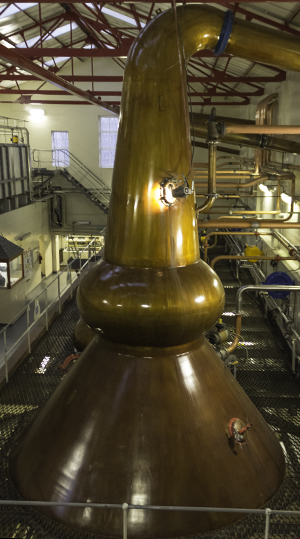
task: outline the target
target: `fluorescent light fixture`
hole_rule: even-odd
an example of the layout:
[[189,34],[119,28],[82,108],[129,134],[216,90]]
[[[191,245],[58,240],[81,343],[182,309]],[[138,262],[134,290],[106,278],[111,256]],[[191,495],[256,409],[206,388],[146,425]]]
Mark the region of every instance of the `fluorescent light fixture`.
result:
[[44,115],[45,113],[46,112],[42,109],[38,109],[34,108],[29,110],[29,114],[36,117],[40,117]]
[[281,193],[281,198],[285,203],[290,204],[292,201],[292,197],[288,195],[285,193]]
[[261,191],[267,194],[270,194],[271,192],[266,185],[262,184],[259,184],[258,186]]

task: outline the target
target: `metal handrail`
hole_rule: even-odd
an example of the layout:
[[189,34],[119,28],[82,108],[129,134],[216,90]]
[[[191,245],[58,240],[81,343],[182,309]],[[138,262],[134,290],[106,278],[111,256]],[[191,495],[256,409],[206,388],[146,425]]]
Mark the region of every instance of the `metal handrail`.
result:
[[[76,156],[66,149],[45,150],[37,149],[32,149],[32,161],[39,164],[37,168],[41,168],[41,164],[50,164],[57,170],[67,169],[74,174],[75,180],[78,174],[84,186],[84,182],[88,184],[90,189],[101,198],[109,202],[111,191],[109,187],[80,160]],[[67,157],[65,166],[56,166],[52,165],[53,161],[53,152],[57,151],[61,152]],[[44,159],[40,159],[41,152],[47,154],[51,154],[51,160]]]
[[265,516],[265,524],[264,539],[269,539],[270,518],[272,514],[286,516],[300,516],[300,511],[283,510],[279,510],[267,508],[263,509],[231,508],[209,507],[170,506],[154,505],[139,505],[129,504],[125,502],[121,504],[102,503],[90,502],[57,502],[14,500],[0,500],[0,505],[43,507],[43,506],[50,507],[56,506],[69,507],[90,507],[99,509],[104,508],[109,508],[122,509],[123,513],[123,539],[127,539],[128,523],[128,511],[132,509],[137,510],[152,510],[175,511],[201,512],[216,513],[227,513],[250,514],[259,514]]
[[[58,303],[58,307],[59,315],[61,312],[61,297],[62,293],[69,288],[72,296],[73,292],[72,287],[73,282],[71,269],[75,260],[80,260],[80,267],[77,272],[81,277],[81,273],[91,259],[95,256],[94,252],[89,256],[83,264],[81,264],[82,261],[81,256],[86,250],[90,250],[91,245],[95,242],[96,238],[93,238],[89,244],[81,251],[78,256],[74,259],[46,286],[17,314],[15,318],[0,331],[0,338],[3,333],[4,347],[4,355],[0,359],[4,357],[5,367],[5,378],[7,383],[9,379],[8,372],[8,355],[17,345],[20,342],[28,335],[28,351],[30,354],[31,350],[30,331],[43,315],[45,315],[45,319],[46,330],[48,330],[48,312],[54,303]],[[13,344],[8,350],[7,347],[7,329],[26,313],[27,315],[27,328],[17,340]],[[45,293],[45,307],[43,311],[39,313],[38,317],[31,325],[29,321],[30,306],[35,303],[38,298]],[[52,286],[57,280],[58,290],[58,295],[48,304],[48,289]],[[70,284],[66,286],[62,291],[60,288],[60,278],[65,271],[69,272],[70,278]]]

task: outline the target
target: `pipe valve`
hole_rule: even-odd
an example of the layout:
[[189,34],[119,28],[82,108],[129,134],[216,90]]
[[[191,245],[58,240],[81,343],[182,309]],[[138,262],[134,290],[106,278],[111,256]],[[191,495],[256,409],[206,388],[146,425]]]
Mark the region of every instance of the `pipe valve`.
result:
[[250,429],[251,423],[244,424],[240,419],[236,418],[232,418],[229,423],[229,427],[228,425],[230,435],[236,444],[241,445],[245,444],[247,440],[246,437],[247,435],[247,431]]
[[174,198],[187,198],[188,195],[192,194],[193,191],[188,187],[185,185],[181,185],[172,190],[172,194]]

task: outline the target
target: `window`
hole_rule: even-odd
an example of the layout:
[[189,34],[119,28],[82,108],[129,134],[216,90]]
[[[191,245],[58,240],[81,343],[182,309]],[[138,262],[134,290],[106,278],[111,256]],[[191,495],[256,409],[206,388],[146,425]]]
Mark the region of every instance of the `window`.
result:
[[69,167],[69,141],[68,132],[60,131],[51,131],[52,149],[52,166],[61,167]]
[[103,168],[112,168],[114,164],[117,137],[118,125],[118,118],[114,117],[99,117],[99,166]]

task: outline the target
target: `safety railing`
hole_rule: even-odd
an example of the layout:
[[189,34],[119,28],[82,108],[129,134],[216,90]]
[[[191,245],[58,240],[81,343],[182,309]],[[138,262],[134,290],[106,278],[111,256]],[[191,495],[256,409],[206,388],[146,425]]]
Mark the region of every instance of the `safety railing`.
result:
[[45,150],[33,149],[32,152],[32,168],[41,169],[45,168],[58,170],[65,169],[83,186],[90,191],[90,193],[98,197],[100,201],[109,203],[111,192],[108,186],[82,162],[73,154],[66,149]]
[[270,523],[271,515],[281,515],[282,517],[291,516],[300,516],[300,511],[282,510],[277,510],[268,508],[262,509],[230,508],[208,507],[167,506],[155,505],[135,505],[124,502],[123,504],[97,503],[90,502],[84,503],[78,502],[57,502],[12,500],[0,500],[0,506],[20,506],[43,507],[54,507],[52,506],[86,508],[86,507],[98,509],[120,509],[123,513],[123,528],[122,539],[128,539],[128,513],[131,509],[138,510],[147,510],[178,511],[196,512],[219,513],[256,514],[265,516],[265,522],[264,539],[269,539],[270,535]]
[[[7,383],[9,379],[9,375],[8,362],[17,347],[23,344],[27,340],[27,349],[29,354],[31,351],[32,335],[32,331],[37,325],[42,323],[44,328],[48,331],[50,309],[58,304],[58,313],[61,313],[63,295],[68,292],[71,297],[73,296],[75,282],[82,272],[88,265],[92,259],[96,260],[97,248],[94,237],[91,242],[82,250],[76,258],[72,259],[63,270],[59,272],[55,278],[45,287],[19,312],[15,318],[0,331],[0,368],[5,366],[5,378]],[[17,325],[14,324],[18,321]]]

